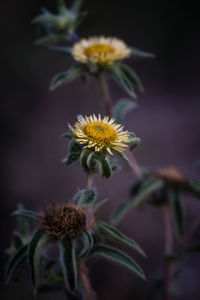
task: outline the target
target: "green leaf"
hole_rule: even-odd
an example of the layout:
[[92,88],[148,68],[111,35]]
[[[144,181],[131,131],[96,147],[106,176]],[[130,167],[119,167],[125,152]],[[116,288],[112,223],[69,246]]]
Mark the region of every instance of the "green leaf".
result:
[[73,239],[65,239],[61,241],[60,242],[60,261],[62,269],[65,282],[68,289],[72,292],[76,290],[77,284],[77,267],[75,251],[75,243]]
[[133,86],[131,82],[122,68],[118,64],[114,64],[113,66],[109,68],[109,70],[114,77],[116,81],[121,87],[123,89],[132,97],[134,98],[138,98],[137,97],[133,88]]
[[99,201],[93,205],[95,206],[93,207],[94,211],[98,211],[99,208],[105,204],[108,200],[109,199],[104,199],[100,201]]
[[59,42],[64,41],[68,40],[67,39],[67,36],[64,34],[50,34],[52,35],[48,35],[40,38],[35,41],[34,44],[39,46],[40,45],[45,45]]
[[74,0],[74,2],[72,6],[71,7],[71,11],[75,13],[78,13],[80,11],[82,4],[83,0]]
[[71,54],[72,48],[73,47],[61,46],[53,46],[49,48],[51,49],[49,50],[53,50],[57,52],[62,54],[67,55]]
[[146,256],[144,252],[140,246],[132,239],[123,234],[118,230],[112,226],[103,222],[98,222],[96,225],[98,230],[106,237],[121,242],[121,243],[130,247],[139,253],[144,256]]
[[178,189],[170,189],[169,192],[171,208],[172,210],[174,222],[176,229],[176,231],[179,237],[182,237],[184,233],[184,213],[183,208],[180,197],[180,193]]
[[72,153],[68,155],[68,157],[62,160],[63,162],[64,163],[69,166],[69,165],[73,165],[77,163],[78,162],[80,158],[80,154],[78,153]]
[[79,204],[80,206],[84,206],[94,203],[96,199],[96,193],[94,189],[84,189],[80,191],[81,193],[80,199],[79,200]]
[[69,154],[67,158],[62,161],[68,165],[72,165],[79,161],[82,148],[80,144],[79,144],[73,139],[72,139],[69,144]]
[[90,172],[93,171],[88,168],[87,160],[91,152],[90,150],[86,149],[84,149],[81,154],[80,159],[81,166],[82,166],[85,172]]
[[129,270],[133,272],[139,276],[140,278],[145,279],[145,277],[144,273],[138,264],[130,257],[123,252],[118,250],[118,249],[108,246],[102,245],[98,245],[91,253],[92,255],[96,255],[104,257],[109,260],[113,262],[115,262],[125,267]]
[[107,157],[103,156],[99,157],[95,158],[95,159],[97,163],[98,169],[101,177],[109,178],[112,174],[111,166],[109,161]]
[[114,118],[116,123],[120,124],[123,123],[124,119],[126,115],[130,110],[135,108],[137,107],[136,102],[133,101],[128,99],[122,99],[117,102],[117,103],[114,107],[112,114],[113,118]]
[[87,256],[91,249],[92,249],[94,241],[92,234],[88,231],[86,231],[82,233],[82,237],[84,242],[84,247],[79,255],[79,257],[82,257]]
[[129,199],[129,200],[121,204],[115,211],[111,218],[113,224],[114,223],[115,224],[119,222],[126,213],[130,211],[133,207],[137,207],[148,202],[148,198],[151,194],[164,186],[164,184],[162,180],[157,179],[149,177],[150,178],[147,178],[141,186],[137,194]]
[[[28,220],[24,218],[24,216],[19,215],[21,214],[16,214],[17,216],[17,227],[19,232],[21,236],[21,239],[26,243],[29,236],[29,224]],[[22,204],[20,204],[22,203],[18,204],[18,208],[17,211],[21,211],[25,209],[24,208]],[[12,214],[15,215],[15,212]]]
[[123,64],[120,64],[120,66],[121,68],[128,78],[132,83],[135,87],[137,87],[140,92],[143,93],[144,93],[144,88],[142,83],[139,77],[135,71],[127,65]]
[[86,11],[82,12],[76,17],[76,18],[73,24],[74,26],[75,27],[79,26],[85,19],[88,15],[88,12]]
[[23,262],[25,261],[27,254],[28,245],[25,245],[21,247],[17,252],[11,259],[7,267],[6,272],[6,284],[8,284],[12,277],[12,276],[14,273]]
[[131,55],[138,57],[145,58],[155,58],[155,55],[151,53],[145,52],[142,50],[140,50],[134,47],[129,48],[131,49]]
[[65,84],[70,82],[74,80],[79,76],[80,76],[82,72],[82,68],[80,66],[74,65],[72,68],[67,71],[56,75],[52,80],[50,84],[50,89],[51,91],[56,89],[58,87]]
[[193,180],[189,182],[189,187],[193,193],[194,193],[196,197],[200,198],[200,181],[198,180]]
[[35,293],[37,292],[37,288],[39,284],[40,276],[40,270],[41,254],[44,249],[47,245],[49,238],[42,229],[38,229],[34,234],[30,242],[28,249],[28,260],[31,271],[31,276],[34,288]]
[[37,222],[38,220],[38,216],[40,216],[36,213],[32,211],[23,209],[20,209],[15,211],[14,210],[13,215],[21,216],[19,217],[27,218],[33,220]]
[[129,147],[130,151],[132,151],[140,144],[141,140],[141,139],[135,136],[136,135],[130,132],[128,133],[129,135]]

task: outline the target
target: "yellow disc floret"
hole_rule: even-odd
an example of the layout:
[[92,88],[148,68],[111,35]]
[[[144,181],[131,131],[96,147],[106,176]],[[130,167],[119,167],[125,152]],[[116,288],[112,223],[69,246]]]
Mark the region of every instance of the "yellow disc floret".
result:
[[129,136],[127,131],[123,131],[123,126],[119,124],[116,124],[114,119],[109,119],[109,117],[104,117],[102,120],[100,114],[98,118],[94,114],[93,116],[82,118],[75,124],[75,128],[70,127],[70,128],[74,135],[77,142],[84,145],[84,148],[93,148],[97,152],[104,150],[107,150],[111,155],[113,150],[120,152],[123,152],[124,148],[128,146],[129,140]]
[[76,61],[83,63],[93,62],[93,63],[101,65],[102,64],[111,64],[118,60],[120,60],[130,56],[130,52],[131,52],[124,42],[116,38],[106,38],[102,36],[100,37],[92,37],[87,39],[83,39],[79,42],[74,45],[72,49],[72,55]]

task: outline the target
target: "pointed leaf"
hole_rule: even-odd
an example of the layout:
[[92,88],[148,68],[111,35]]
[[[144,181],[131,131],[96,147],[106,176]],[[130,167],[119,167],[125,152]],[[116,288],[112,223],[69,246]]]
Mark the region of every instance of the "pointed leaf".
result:
[[53,46],[51,47],[50,48],[50,49],[62,54],[67,55],[71,54],[72,48],[73,47],[61,46]]
[[179,237],[182,237],[184,233],[184,215],[183,208],[180,197],[180,193],[178,189],[172,189],[169,191],[170,197],[170,202],[173,215],[174,222],[176,229],[176,231]]
[[140,246],[132,239],[123,234],[117,229],[110,225],[103,222],[98,222],[96,225],[98,230],[106,237],[120,242],[123,244],[128,246],[132,248],[139,253],[144,256],[146,256],[144,252]]
[[162,180],[157,179],[149,177],[146,180],[141,186],[137,194],[129,199],[129,200],[121,204],[116,210],[112,216],[111,219],[114,224],[118,223],[126,213],[130,211],[133,207],[138,207],[138,206],[146,203],[147,201],[148,203],[148,198],[152,193],[161,188],[165,185],[164,184]]
[[93,255],[98,255],[106,258],[107,259],[117,263],[125,267],[129,270],[133,272],[139,276],[140,278],[145,279],[145,277],[144,273],[138,264],[130,257],[123,252],[118,250],[118,249],[108,246],[103,245],[99,245],[90,253]]
[[59,42],[63,41],[66,41],[67,40],[67,36],[64,34],[50,34],[52,35],[45,36],[38,39],[34,42],[36,46],[37,45],[45,45]]
[[155,55],[151,53],[145,52],[142,50],[140,50],[134,47],[131,47],[131,55],[138,57],[145,58],[155,58]]
[[42,252],[47,245],[49,238],[42,229],[38,229],[34,234],[30,242],[28,249],[28,260],[31,271],[31,276],[35,292],[36,293],[37,288],[39,284],[40,276],[40,268],[41,256]]
[[129,132],[129,147],[130,151],[132,151],[140,144],[141,140],[141,139],[135,136],[135,134]]
[[109,69],[111,73],[114,77],[117,82],[131,97],[136,98],[138,98],[137,97],[133,88],[133,86],[131,82],[124,72],[123,69],[120,68],[120,65],[116,64],[115,64]]
[[99,201],[93,205],[95,206],[93,207],[94,211],[96,211],[108,201],[107,197],[106,199],[104,199],[100,201]]
[[74,0],[74,2],[71,8],[71,9],[74,13],[78,13],[80,11],[82,4],[83,0]]
[[124,72],[128,78],[132,83],[135,87],[137,87],[140,92],[142,93],[144,92],[144,88],[142,83],[139,77],[135,71],[127,65],[123,64],[120,64],[121,68]]
[[50,84],[50,90],[54,90],[58,87],[65,84],[70,82],[74,80],[79,76],[80,76],[82,72],[82,68],[79,66],[76,65],[67,71],[56,75],[52,80]]
[[96,199],[96,193],[94,189],[85,189],[81,191],[81,196],[79,200],[79,204],[80,206],[84,206],[94,203]]
[[109,178],[112,174],[111,166],[109,161],[107,157],[98,157],[94,160],[96,160],[99,171],[101,177]]
[[92,171],[88,168],[87,161],[87,160],[91,152],[90,150],[86,149],[84,149],[81,154],[80,158],[80,162],[85,172],[89,172]]
[[26,218],[33,220],[37,222],[38,218],[39,215],[36,213],[32,211],[23,209],[19,209],[21,210],[17,210],[13,212],[13,215],[16,215],[21,217]]
[[137,107],[136,102],[133,101],[128,99],[122,99],[117,102],[117,103],[114,107],[112,115],[115,120],[115,122],[119,124],[123,123],[124,119],[126,115],[130,110],[135,108]]
[[91,233],[87,231],[86,231],[84,232],[83,232],[82,236],[84,243],[84,247],[79,255],[79,257],[82,257],[87,256],[91,249],[92,249],[94,241],[93,237]]
[[65,239],[61,241],[60,242],[60,261],[62,269],[65,282],[68,289],[73,292],[74,291],[76,290],[77,284],[77,266],[75,252],[75,241],[72,239]]
[[6,283],[9,283],[10,279],[11,281],[12,276],[17,269],[25,260],[27,256],[27,253],[28,245],[25,245],[21,247],[11,259],[7,267],[6,272]]

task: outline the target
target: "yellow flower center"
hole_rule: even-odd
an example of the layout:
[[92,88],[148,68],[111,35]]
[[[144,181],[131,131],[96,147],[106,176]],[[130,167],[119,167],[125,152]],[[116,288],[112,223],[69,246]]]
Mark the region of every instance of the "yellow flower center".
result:
[[94,121],[87,124],[83,129],[84,134],[86,135],[89,141],[103,145],[106,147],[109,146],[116,140],[117,136],[117,132],[109,125],[98,121]]
[[90,57],[96,55],[106,55],[114,52],[115,51],[114,47],[111,46],[106,44],[94,44],[90,46],[85,49],[84,52],[87,57]]

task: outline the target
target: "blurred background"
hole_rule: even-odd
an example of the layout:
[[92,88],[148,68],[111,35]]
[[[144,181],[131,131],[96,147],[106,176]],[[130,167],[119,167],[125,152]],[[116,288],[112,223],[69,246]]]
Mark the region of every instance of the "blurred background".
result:
[[[22,1],[7,0],[2,3],[1,15],[2,27],[1,42],[2,77],[1,86],[2,91],[1,102],[1,147],[0,151],[1,169],[1,182],[2,191],[0,217],[1,227],[1,266],[5,265],[6,257],[4,250],[8,247],[11,233],[15,226],[15,218],[10,215],[16,208],[17,203],[22,202],[27,209],[42,210],[48,203],[69,201],[78,188],[85,188],[86,179],[82,170],[77,166],[67,168],[60,160],[65,157],[67,150],[67,141],[59,137],[67,130],[67,122],[73,124],[77,114],[105,113],[100,91],[96,82],[91,79],[88,85],[83,85],[79,80],[49,93],[48,88],[52,76],[65,70],[72,64],[72,60],[42,47],[38,47],[33,44],[36,37],[35,28],[29,23],[39,12],[41,7],[46,7],[55,12],[56,0],[36,0]],[[130,130],[135,132],[142,139],[142,143],[135,152],[139,164],[151,170],[156,170],[171,165],[177,166],[187,177],[199,179],[200,175],[200,102],[199,79],[200,27],[198,10],[193,1],[158,1],[108,0],[94,1],[84,0],[84,8],[90,14],[79,30],[79,34],[85,37],[101,34],[116,36],[124,40],[128,44],[155,54],[157,59],[129,61],[142,79],[145,89],[145,95],[138,95],[138,108],[127,115],[125,126]],[[127,271],[102,260],[97,261],[91,265],[90,278],[100,300],[118,300],[147,299],[152,277],[157,274],[162,266],[163,246],[163,223],[161,213],[152,207],[147,206],[142,210],[131,211],[120,224],[120,229],[139,243],[148,255],[147,261],[135,256],[147,275],[147,281],[143,282]],[[124,168],[108,180],[96,180],[96,186],[99,191],[99,200],[109,196],[108,204],[100,211],[100,217],[106,220],[115,206],[127,199],[129,186],[135,178],[130,169],[122,163]],[[200,299],[199,277],[200,273],[200,255],[193,254],[182,263],[180,276],[176,283],[180,293],[172,299]],[[12,284],[7,287],[3,286],[1,299],[34,299],[30,281],[21,280],[18,284]],[[185,197],[185,206],[187,214],[186,223],[200,215],[200,203],[194,199]],[[110,83],[113,103],[126,95],[111,81]],[[41,299],[54,299],[55,295],[48,294],[37,297]],[[196,242],[200,239],[198,232],[192,237]],[[55,296],[64,299],[61,292]],[[65,4],[69,5],[73,2],[68,0]]]

